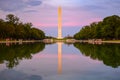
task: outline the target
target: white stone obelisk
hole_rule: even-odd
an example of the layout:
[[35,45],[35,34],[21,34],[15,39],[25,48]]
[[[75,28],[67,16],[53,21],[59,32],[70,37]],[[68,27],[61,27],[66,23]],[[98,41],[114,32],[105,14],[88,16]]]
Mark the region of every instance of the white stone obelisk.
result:
[[58,39],[62,39],[62,9],[60,5],[58,8]]

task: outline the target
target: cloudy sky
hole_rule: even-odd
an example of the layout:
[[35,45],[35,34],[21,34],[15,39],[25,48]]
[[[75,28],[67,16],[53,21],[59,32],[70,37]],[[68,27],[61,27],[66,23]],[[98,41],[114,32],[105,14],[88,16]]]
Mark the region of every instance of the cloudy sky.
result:
[[49,35],[57,37],[57,17],[58,16],[57,12],[58,6],[61,6],[62,8],[62,12],[63,32],[63,36],[72,35],[77,32],[79,31],[82,26],[90,24],[90,23],[99,21],[103,19],[104,17],[114,15],[119,15],[120,17],[120,0],[0,0],[0,18],[2,18],[4,19],[7,14],[11,13],[17,16],[21,19],[21,21],[25,22],[29,22],[33,23],[34,26],[45,31],[46,34]]

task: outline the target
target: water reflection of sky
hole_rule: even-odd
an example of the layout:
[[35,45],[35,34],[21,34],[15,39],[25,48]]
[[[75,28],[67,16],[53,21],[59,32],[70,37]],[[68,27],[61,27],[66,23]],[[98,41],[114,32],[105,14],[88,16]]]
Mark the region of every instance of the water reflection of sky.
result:
[[1,64],[0,67],[0,80],[35,80],[100,80],[120,80],[119,73],[120,75],[120,68],[117,68],[115,69],[108,66],[105,66],[101,61],[93,60],[88,57],[83,56],[78,50],[73,47],[73,45],[68,45],[70,46],[63,44],[62,47],[62,74],[58,74],[58,53],[57,44],[53,44],[55,45],[47,45],[44,51],[40,52],[40,53],[33,55],[33,58],[29,60],[22,60],[18,66],[13,68],[14,69],[7,69],[4,64]]

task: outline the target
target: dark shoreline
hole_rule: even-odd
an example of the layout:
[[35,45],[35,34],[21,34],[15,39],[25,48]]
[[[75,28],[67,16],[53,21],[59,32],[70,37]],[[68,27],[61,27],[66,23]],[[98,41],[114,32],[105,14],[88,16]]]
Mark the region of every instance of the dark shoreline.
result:
[[37,42],[42,42],[42,40],[25,40],[21,41],[17,40],[15,41],[0,41],[0,43],[24,43]]
[[[54,42],[60,42],[73,43],[77,43],[75,42],[82,43],[99,43],[97,44],[102,43],[120,43],[120,40],[112,40],[100,41],[96,41],[82,40],[75,40],[71,39],[73,40],[67,39],[69,40],[59,40],[61,41],[58,40]],[[20,41],[22,40],[18,41],[20,40],[12,41],[0,41],[0,43],[31,43],[38,42],[51,43],[55,41],[51,39],[48,40],[47,41],[45,40],[24,40]]]

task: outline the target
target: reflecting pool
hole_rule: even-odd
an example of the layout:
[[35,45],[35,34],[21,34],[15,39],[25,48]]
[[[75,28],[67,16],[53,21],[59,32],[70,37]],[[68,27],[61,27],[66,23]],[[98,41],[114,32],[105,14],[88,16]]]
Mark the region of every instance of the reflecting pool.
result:
[[50,44],[40,43],[36,43],[12,44],[9,45],[5,44],[0,44],[0,80],[120,80],[120,44],[99,44],[101,45],[94,44],[80,43],[68,44],[60,42],[56,42],[58,43]]

